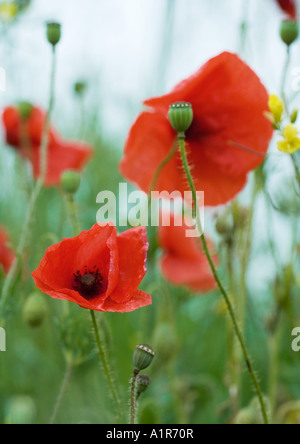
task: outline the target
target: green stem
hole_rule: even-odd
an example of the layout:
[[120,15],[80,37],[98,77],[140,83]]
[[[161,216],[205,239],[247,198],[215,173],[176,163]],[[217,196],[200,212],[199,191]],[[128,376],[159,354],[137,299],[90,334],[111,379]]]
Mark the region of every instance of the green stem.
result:
[[29,203],[28,208],[16,253],[16,258],[5,279],[3,286],[0,304],[0,320],[3,316],[3,309],[15,280],[16,275],[18,271],[19,263],[22,259],[26,245],[36,206],[37,201],[42,190],[47,174],[47,159],[48,149],[49,133],[51,117],[54,104],[55,77],[56,67],[56,58],[55,47],[53,47],[51,76],[50,83],[50,98],[44,127],[42,137],[40,149],[40,175],[33,190]]
[[73,365],[68,364],[66,369],[61,387],[55,406],[53,413],[51,417],[50,425],[54,424],[61,405],[63,399],[66,392],[67,387],[71,377],[73,369]]
[[279,356],[281,341],[283,333],[283,327],[281,321],[281,317],[280,314],[276,331],[270,333],[270,368],[269,393],[270,407],[271,423],[274,424],[274,419],[276,411],[276,404],[277,398],[278,384],[280,356]]
[[133,376],[131,382],[131,388],[130,407],[130,424],[133,425],[135,424],[136,420],[136,405],[137,401],[136,394],[136,383],[137,377],[139,373],[139,370],[135,369],[133,373]]
[[197,227],[201,236],[201,241],[203,249],[209,263],[211,270],[228,309],[229,314],[232,321],[233,327],[242,350],[245,362],[259,400],[264,421],[265,424],[269,424],[267,412],[259,382],[252,365],[249,353],[239,326],[237,320],[231,301],[220,279],[216,268],[210,253],[205,236],[203,232],[199,212],[199,208],[197,198],[197,194],[186,154],[185,141],[184,137],[179,137],[180,152],[184,169],[193,197],[193,202],[196,209],[196,215]]
[[67,197],[67,200],[69,212],[72,223],[73,231],[75,235],[79,235],[80,231],[80,228],[78,219],[77,215],[76,206],[73,196],[71,196],[71,195]]
[[93,310],[90,310],[91,317],[95,335],[97,345],[99,353],[102,363],[105,374],[108,381],[112,396],[113,400],[114,400],[119,418],[120,421],[122,416],[121,414],[120,403],[120,402],[113,382],[110,369],[109,370],[109,366],[101,341],[100,336],[96,319],[95,314]]
[[177,144],[175,142],[170,151],[167,155],[161,162],[156,170],[152,181],[150,186],[149,195],[149,202],[151,202],[151,193],[154,191],[159,177],[165,167],[172,159],[178,150]]
[[288,106],[285,93],[285,85],[289,68],[289,67],[291,60],[291,55],[290,46],[287,46],[287,50],[286,59],[283,69],[282,75],[281,82],[280,90],[281,96],[285,104],[286,109],[288,112]]

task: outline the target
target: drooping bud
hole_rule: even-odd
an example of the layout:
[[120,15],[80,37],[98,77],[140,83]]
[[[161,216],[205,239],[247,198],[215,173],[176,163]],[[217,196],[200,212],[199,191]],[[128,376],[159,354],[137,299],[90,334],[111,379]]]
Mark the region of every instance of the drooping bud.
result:
[[18,107],[19,111],[21,118],[21,119],[26,120],[29,118],[33,110],[33,106],[31,103],[24,101],[23,101],[18,104]]
[[59,42],[61,38],[61,24],[54,22],[48,22],[47,25],[47,38],[50,44],[55,47]]
[[77,172],[72,170],[68,170],[63,173],[61,177],[61,186],[64,192],[70,195],[74,195],[78,190],[80,186],[81,181],[81,177],[79,173]]
[[297,21],[293,20],[286,20],[281,23],[280,31],[280,35],[283,42],[288,46],[289,46],[297,40],[299,35],[299,26]]
[[169,120],[172,127],[180,134],[184,134],[190,127],[193,121],[194,114],[191,104],[186,102],[177,102],[171,105],[170,104],[169,115]]
[[141,394],[142,393],[146,391],[149,386],[151,382],[149,377],[146,375],[142,374],[137,376],[136,387],[136,393],[138,398]]
[[145,369],[150,366],[155,355],[155,353],[151,347],[147,345],[137,345],[135,350],[133,354],[133,365],[136,370],[140,371]]
[[29,326],[33,328],[36,328],[41,326],[47,316],[48,312],[48,306],[46,301],[43,295],[39,293],[32,293],[27,299],[24,304],[22,313],[24,322]]

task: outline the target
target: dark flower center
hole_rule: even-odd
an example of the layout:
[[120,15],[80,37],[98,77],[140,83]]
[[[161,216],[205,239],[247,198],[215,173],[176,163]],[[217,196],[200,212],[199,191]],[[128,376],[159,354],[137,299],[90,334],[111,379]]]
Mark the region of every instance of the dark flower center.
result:
[[73,274],[74,279],[74,283],[73,288],[80,293],[81,296],[87,300],[90,300],[97,296],[103,292],[103,278],[96,265],[93,270],[89,270],[86,266],[83,273],[78,270],[77,272]]

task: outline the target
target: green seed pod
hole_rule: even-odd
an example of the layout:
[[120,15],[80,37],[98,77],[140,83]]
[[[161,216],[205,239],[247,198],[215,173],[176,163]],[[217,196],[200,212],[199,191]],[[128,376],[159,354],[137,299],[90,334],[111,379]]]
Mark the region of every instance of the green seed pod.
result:
[[133,354],[133,365],[136,370],[140,371],[150,366],[155,355],[155,353],[150,346],[146,345],[137,345],[135,350]]
[[299,26],[297,21],[291,20],[286,20],[281,23],[280,31],[280,35],[283,42],[288,46],[289,46],[297,40],[299,35]]
[[18,107],[19,111],[21,118],[21,119],[26,120],[29,118],[33,110],[33,106],[31,103],[24,101],[23,101],[18,104]]
[[47,23],[47,38],[48,40],[51,45],[56,46],[59,42],[61,38],[61,24],[54,22],[51,22]]
[[32,293],[27,299],[24,304],[22,314],[24,322],[29,326],[33,328],[36,328],[41,326],[46,318],[48,314],[48,306],[46,301],[43,295],[39,293]]
[[34,402],[30,397],[26,396],[15,396],[9,400],[5,406],[4,412],[4,423],[7,425],[27,425],[34,424],[36,420],[36,406]]
[[70,195],[74,195],[78,190],[80,186],[81,181],[81,177],[79,173],[75,171],[70,170],[64,172],[61,177],[61,186],[64,192]]
[[190,103],[184,102],[178,102],[171,105],[169,111],[169,120],[172,127],[180,134],[184,134],[190,127],[193,121],[194,116],[192,106]]
[[138,397],[139,397],[141,393],[142,393],[147,390],[151,382],[149,377],[146,375],[142,374],[137,376],[136,387],[137,398]]

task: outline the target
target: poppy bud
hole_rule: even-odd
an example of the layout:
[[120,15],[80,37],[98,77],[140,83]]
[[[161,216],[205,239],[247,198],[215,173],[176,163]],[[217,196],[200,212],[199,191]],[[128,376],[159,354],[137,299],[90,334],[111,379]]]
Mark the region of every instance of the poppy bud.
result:
[[26,120],[29,118],[33,110],[33,106],[31,103],[24,101],[23,101],[18,104],[18,107],[19,111],[21,118],[21,119]]
[[192,106],[190,103],[184,102],[178,102],[171,105],[169,111],[169,120],[172,127],[180,134],[184,134],[190,127],[193,121],[194,116]]
[[56,46],[59,41],[60,41],[61,37],[61,24],[53,22],[49,22],[48,24],[47,22],[47,38],[50,44],[54,46]]
[[86,82],[82,81],[79,81],[75,83],[74,87],[74,91],[77,95],[81,97],[85,93],[87,86]]
[[137,397],[138,397],[147,389],[151,382],[149,377],[146,375],[138,375],[137,378],[136,385],[136,389]]
[[293,20],[287,20],[282,22],[280,30],[280,35],[283,42],[288,46],[289,46],[296,41],[299,35],[299,26],[297,22]]
[[159,323],[155,329],[153,337],[153,343],[157,352],[160,357],[160,361],[164,361],[164,365],[175,357],[178,351],[178,340],[175,331],[171,324],[165,323]]
[[139,371],[140,371],[150,366],[155,355],[155,353],[150,346],[146,345],[137,345],[135,350],[133,354],[133,364],[135,369]]
[[77,172],[72,170],[68,170],[63,173],[61,177],[61,186],[64,192],[70,195],[74,195],[78,190],[80,186],[81,181],[81,177],[79,173]]
[[47,316],[48,312],[48,306],[45,299],[43,295],[39,293],[32,293],[27,299],[24,304],[22,313],[24,322],[29,326],[33,328],[36,328],[41,326]]

